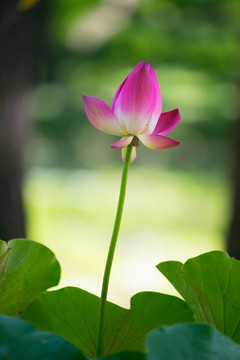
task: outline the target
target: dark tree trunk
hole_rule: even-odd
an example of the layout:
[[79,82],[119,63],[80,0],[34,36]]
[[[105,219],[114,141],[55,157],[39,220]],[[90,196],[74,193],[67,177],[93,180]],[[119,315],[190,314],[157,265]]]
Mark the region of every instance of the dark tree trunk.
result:
[[12,238],[21,237],[25,237],[25,220],[22,193],[23,157],[26,134],[28,113],[27,115],[26,99],[27,91],[35,78],[39,56],[39,42],[41,38],[41,18],[39,15],[39,6],[25,12],[17,12],[16,8],[18,1],[12,0],[2,0],[0,7],[0,238],[7,241]]
[[236,120],[233,129],[232,142],[233,146],[232,151],[232,158],[233,162],[232,173],[232,211],[231,218],[228,231],[227,242],[227,250],[230,256],[234,257],[240,260],[240,101],[239,103],[240,95],[240,73],[239,69],[240,61],[240,45],[239,41],[240,37],[240,29],[239,25],[240,21],[240,6],[239,2],[232,2],[231,6],[232,8],[232,27],[238,47],[235,56],[235,72],[236,84],[237,92],[235,101],[236,103]]
[[234,131],[233,164],[233,177],[232,175],[233,183],[233,196],[232,205],[233,203],[231,221],[229,229],[228,239],[227,250],[230,256],[234,257],[240,260],[240,116],[235,124]]

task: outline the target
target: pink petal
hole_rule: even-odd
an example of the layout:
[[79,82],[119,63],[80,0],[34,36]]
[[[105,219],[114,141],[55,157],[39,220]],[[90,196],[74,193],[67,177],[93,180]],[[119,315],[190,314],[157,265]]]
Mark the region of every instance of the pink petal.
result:
[[131,142],[133,138],[133,136],[128,136],[130,137],[125,137],[116,142],[111,145],[111,148],[116,149],[124,148],[124,147],[128,146]]
[[[134,72],[140,68],[141,68],[144,63],[145,62],[142,62],[138,64],[132,71],[125,79],[119,87],[117,91],[114,96],[112,103],[112,111],[114,111],[115,104],[116,100],[124,85],[126,81]],[[147,62],[148,66],[150,65]]]
[[146,132],[143,133],[147,134],[151,134],[155,127],[157,123],[160,116],[162,110],[162,106],[161,95],[159,86],[157,78],[155,71],[156,70],[152,67],[149,72],[154,82],[156,91],[156,102],[155,106],[151,119],[150,119],[148,128]]
[[170,138],[160,135],[140,135],[138,136],[141,142],[147,147],[151,149],[165,149],[170,148],[176,146],[180,144],[180,142]]
[[118,121],[116,117],[112,111],[106,103],[100,99],[96,97],[83,95],[83,102],[86,114],[89,120],[94,127],[102,131],[107,133],[121,136],[124,135],[121,129]]
[[114,112],[118,119],[123,130],[127,134],[138,134],[146,131],[156,105],[157,95],[155,82],[149,71],[149,65],[144,63],[139,68],[129,76],[123,85],[115,101]]
[[174,129],[180,120],[180,116],[179,111],[178,109],[174,109],[174,110],[167,112],[162,113],[160,116],[156,126],[152,134],[152,135],[156,135],[159,134],[164,135],[168,133],[173,129]]
[[[133,145],[132,150],[130,161],[130,164],[133,163],[134,159],[135,160],[137,156],[136,150],[136,146],[135,148]],[[125,146],[122,150],[122,154],[121,154],[123,162],[125,161],[126,151],[127,148]]]

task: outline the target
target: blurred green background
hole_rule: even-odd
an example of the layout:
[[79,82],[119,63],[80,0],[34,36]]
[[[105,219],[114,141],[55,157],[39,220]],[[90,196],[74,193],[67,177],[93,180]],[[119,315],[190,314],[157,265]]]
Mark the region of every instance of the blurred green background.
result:
[[41,61],[39,81],[28,93],[27,102],[31,120],[25,158],[26,168],[24,195],[27,218],[27,236],[48,246],[55,252],[62,266],[62,285],[76,285],[99,295],[103,270],[115,214],[122,166],[120,151],[109,148],[116,139],[93,128],[87,119],[83,108],[81,95],[85,94],[99,97],[110,105],[118,86],[137,63],[147,61],[155,67],[161,90],[164,112],[179,107],[182,120],[170,136],[181,141],[181,146],[164,151],[150,150],[141,145],[138,151],[138,157],[130,169],[126,203],[111,281],[109,299],[124,305],[128,304],[130,296],[141,290],[172,291],[155,268],[160,261],[174,259],[183,261],[192,256],[214,249],[224,249],[230,216],[231,202],[230,176],[231,164],[231,139],[237,114],[238,37],[239,1],[171,0],[52,0],[38,2],[35,9],[44,20],[43,44],[44,52]]

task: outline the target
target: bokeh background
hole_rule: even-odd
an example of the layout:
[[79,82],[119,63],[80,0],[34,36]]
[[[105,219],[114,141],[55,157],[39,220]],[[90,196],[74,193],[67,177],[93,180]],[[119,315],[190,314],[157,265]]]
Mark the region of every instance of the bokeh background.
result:
[[239,34],[240,9],[239,1],[229,0],[89,0],[3,1],[1,7],[0,47],[1,53],[0,66],[1,123],[0,192],[3,207],[0,213],[0,237],[5,240],[23,236],[45,244],[55,252],[62,266],[61,286],[76,285],[99,295],[102,276],[116,210],[122,165],[120,151],[109,148],[116,139],[93,128],[87,119],[83,108],[81,94],[100,97],[110,105],[118,86],[137,63],[147,61],[155,67],[162,95],[163,111],[180,108],[181,122],[170,135],[181,142],[181,146],[164,151],[150,150],[140,145],[137,159],[130,169],[125,210],[111,280],[109,299],[127,307],[131,295],[142,290],[174,292],[155,268],[160,261],[176,259],[182,261],[207,251],[229,249],[232,255],[239,257],[239,209],[237,201],[239,192]]

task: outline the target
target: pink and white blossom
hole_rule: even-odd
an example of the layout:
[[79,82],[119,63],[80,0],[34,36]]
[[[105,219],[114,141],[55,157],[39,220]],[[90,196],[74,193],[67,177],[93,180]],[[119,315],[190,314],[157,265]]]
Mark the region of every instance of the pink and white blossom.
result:
[[123,137],[110,146],[115,149],[122,148],[122,156],[124,160],[126,147],[131,144],[133,147],[131,162],[136,158],[136,151],[135,147],[139,145],[139,141],[143,143],[146,147],[153,149],[167,149],[179,145],[179,141],[170,138],[165,136],[177,125],[180,120],[180,115],[178,109],[162,113],[162,104],[159,86],[154,68],[150,66],[148,62],[141,62],[136,66],[119,87],[113,99],[111,108],[102,100],[96,97],[83,95],[83,102],[86,113],[89,120],[94,127],[106,133]]

